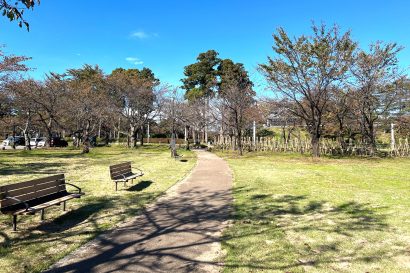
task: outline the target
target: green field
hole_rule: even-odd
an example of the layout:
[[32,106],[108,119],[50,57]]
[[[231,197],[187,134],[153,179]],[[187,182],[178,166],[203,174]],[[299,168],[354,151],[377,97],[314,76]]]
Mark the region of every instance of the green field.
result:
[[[44,150],[22,151],[0,151],[0,185],[19,182],[58,173],[65,173],[70,182],[81,187],[86,195],[80,199],[67,201],[67,212],[63,212],[60,206],[46,209],[46,218],[45,222],[40,222],[39,215],[19,217],[18,232],[12,232],[10,216],[0,214],[0,272],[40,272],[81,245],[103,232],[111,229],[122,222],[137,214],[141,207],[156,198],[171,186],[184,177],[194,166],[196,159],[194,152],[179,151],[184,155],[183,160],[175,160],[171,158],[168,146],[160,146],[150,145],[136,149],[128,149],[121,147],[94,148],[88,155],[82,155],[79,150]],[[142,169],[146,175],[125,187],[119,184],[119,191],[115,193],[115,183],[110,181],[108,167],[112,164],[131,161],[134,166]]]
[[323,158],[316,160],[301,155],[260,153],[246,155],[240,158],[228,153],[218,153],[226,158],[234,173],[234,185],[235,209],[233,225],[224,233],[223,247],[226,252],[225,263],[225,272],[410,272],[410,159],[385,159],[347,158],[339,159]]

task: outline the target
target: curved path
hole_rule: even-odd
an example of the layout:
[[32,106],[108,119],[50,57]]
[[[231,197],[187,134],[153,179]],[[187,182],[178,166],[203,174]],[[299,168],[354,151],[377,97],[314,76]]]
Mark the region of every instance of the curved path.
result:
[[226,226],[230,211],[232,199],[231,191],[232,181],[231,172],[226,162],[212,153],[201,151],[197,151],[198,161],[197,165],[186,179],[178,183],[154,204],[144,209],[143,213],[127,224],[110,233],[99,237],[79,249],[53,266],[48,272],[175,272],[219,272],[220,264],[214,260],[220,255],[220,231]]

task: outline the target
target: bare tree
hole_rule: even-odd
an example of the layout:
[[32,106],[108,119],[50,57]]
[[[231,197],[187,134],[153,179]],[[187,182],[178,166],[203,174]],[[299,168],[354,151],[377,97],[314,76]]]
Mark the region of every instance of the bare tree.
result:
[[224,111],[221,114],[222,119],[227,126],[232,130],[237,140],[239,154],[242,155],[243,151],[242,139],[245,127],[250,121],[248,118],[252,112],[251,110],[255,101],[254,97],[256,94],[252,87],[253,85],[249,78],[248,74],[241,63],[234,63],[228,59],[222,61],[218,68],[221,80],[219,86],[219,97],[222,102]]
[[276,54],[274,58],[268,58],[268,63],[259,65],[260,70],[272,86],[274,90],[294,102],[296,107],[292,111],[294,114],[304,120],[311,137],[312,147],[312,154],[316,157],[320,155],[319,142],[322,135],[323,125],[323,121],[331,95],[331,90],[340,84],[347,77],[347,73],[353,61],[353,53],[356,47],[356,43],[351,40],[349,31],[341,35],[338,26],[328,29],[323,24],[319,26],[312,25],[313,35],[309,36],[301,36],[291,40],[283,28],[279,28],[277,34],[274,35],[275,44],[273,48]]
[[61,76],[61,75],[51,73],[51,74],[46,76],[46,81],[42,84],[39,83],[37,88],[31,92],[30,98],[33,104],[36,117],[42,126],[45,130],[47,135],[46,146],[50,147],[55,125],[62,127],[60,124],[60,120],[64,107],[64,102],[67,98],[65,93],[66,89],[66,85]]
[[24,80],[22,81],[18,81],[10,82],[7,86],[8,90],[14,99],[13,106],[16,116],[18,120],[19,127],[23,133],[25,140],[25,145],[27,149],[31,150],[30,141],[30,131],[32,127],[33,122],[33,118],[37,110],[37,106],[33,100],[31,96],[37,92],[41,89],[41,84],[33,80]]
[[91,135],[96,129],[102,116],[108,107],[109,100],[105,78],[103,73],[98,66],[93,67],[89,65],[84,65],[83,68],[77,69],[71,69],[67,70],[66,78],[67,86],[67,94],[68,98],[66,108],[67,106],[67,111],[68,119],[75,124],[77,128],[77,132],[79,132],[83,141],[83,153],[88,153],[90,146],[90,139]]
[[110,87],[117,103],[117,109],[127,122],[129,126],[129,138],[131,139],[132,147],[137,147],[137,133],[140,133],[141,141],[141,145],[143,140],[143,129],[146,123],[151,119],[154,112],[158,109],[159,103],[161,91],[156,90],[155,87],[158,86],[159,82],[155,77],[151,70],[144,68],[143,70],[133,69],[126,70],[124,69],[115,69],[109,77]]
[[361,51],[358,53],[355,64],[352,68],[352,72],[355,78],[355,97],[358,103],[358,111],[360,114],[359,122],[361,127],[361,131],[365,141],[368,143],[371,153],[376,152],[376,131],[375,124],[378,119],[392,109],[396,100],[396,95],[399,90],[398,86],[403,82],[403,74],[399,71],[397,55],[402,48],[393,43],[385,44],[378,42],[370,46],[369,52]]

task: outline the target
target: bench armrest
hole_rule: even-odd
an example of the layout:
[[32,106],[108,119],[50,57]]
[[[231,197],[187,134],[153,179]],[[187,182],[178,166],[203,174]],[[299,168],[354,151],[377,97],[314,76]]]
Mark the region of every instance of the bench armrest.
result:
[[142,170],[138,168],[134,167],[132,168],[138,170],[141,174],[142,176],[144,174]]
[[81,193],[81,188],[73,184],[65,182],[66,185],[69,185],[77,189],[78,189],[78,193]]
[[6,196],[5,199],[11,199],[16,201],[25,205],[25,211],[27,211],[31,208],[30,207],[26,202],[19,199],[15,197],[10,197]]

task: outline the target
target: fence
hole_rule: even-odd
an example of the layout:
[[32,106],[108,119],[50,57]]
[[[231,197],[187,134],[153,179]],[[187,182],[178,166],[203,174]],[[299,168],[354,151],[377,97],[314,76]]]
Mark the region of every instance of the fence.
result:
[[[294,138],[288,142],[280,138],[266,137],[261,137],[256,139],[255,143],[253,143],[252,138],[248,137],[242,139],[243,151],[263,151],[284,152],[307,153],[311,152],[311,142],[309,138],[300,139]],[[365,143],[358,141],[353,142],[352,140],[347,143],[343,149],[341,145],[338,141],[327,139],[322,139],[320,143],[320,153],[324,155],[348,155],[367,156],[372,155],[372,152]],[[378,144],[378,151],[383,154],[398,157],[410,157],[410,148],[409,141],[406,137],[405,139],[399,139],[396,141],[394,149],[391,149],[391,145],[388,143],[382,143]],[[238,145],[237,139],[229,136],[218,137],[213,148],[221,150],[235,150]]]

